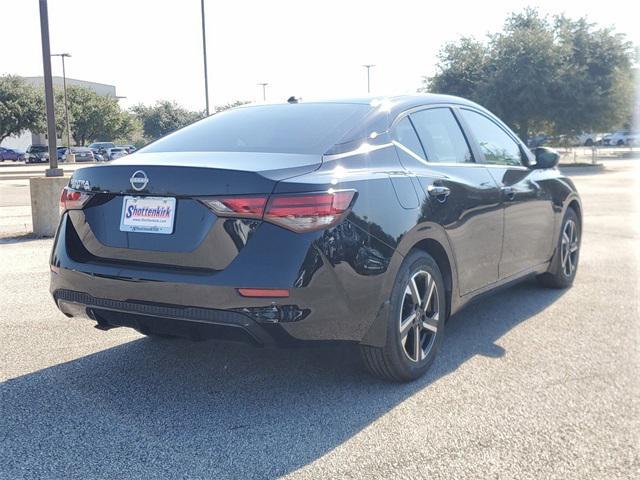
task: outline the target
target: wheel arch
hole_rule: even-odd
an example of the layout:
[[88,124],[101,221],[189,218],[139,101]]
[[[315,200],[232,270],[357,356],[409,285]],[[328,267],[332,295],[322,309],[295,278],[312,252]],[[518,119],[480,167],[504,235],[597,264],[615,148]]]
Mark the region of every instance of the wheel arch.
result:
[[[459,305],[456,263],[443,228],[438,225],[425,226],[421,225],[404,235],[390,263],[393,267],[389,271],[390,275],[385,283],[384,291],[391,292],[396,277],[402,263],[407,256],[414,251],[422,251],[434,258],[443,276],[447,304],[446,313],[447,317],[456,311]],[[386,325],[389,312],[389,301],[384,301],[375,318],[360,343],[367,345],[380,347],[384,346],[386,339]]]
[[410,249],[409,253],[416,251],[423,251],[432,257],[436,262],[444,280],[446,297],[446,317],[448,318],[451,312],[451,307],[453,295],[453,288],[454,284],[452,264],[445,248],[439,241],[432,238],[426,238],[419,241]]
[[[580,222],[580,227],[582,224],[582,207],[580,202],[577,197],[571,198],[567,205],[567,209],[573,209],[576,213]],[[565,212],[566,214],[566,209]]]
[[[581,201],[578,195],[574,192],[567,197],[563,203],[563,207],[557,221],[554,233],[554,243],[558,240],[562,227],[562,222],[568,210],[571,209],[575,212],[578,218],[580,232],[583,227],[583,214]],[[549,262],[548,273],[555,273],[559,267],[558,251],[556,243],[554,244],[553,254]]]

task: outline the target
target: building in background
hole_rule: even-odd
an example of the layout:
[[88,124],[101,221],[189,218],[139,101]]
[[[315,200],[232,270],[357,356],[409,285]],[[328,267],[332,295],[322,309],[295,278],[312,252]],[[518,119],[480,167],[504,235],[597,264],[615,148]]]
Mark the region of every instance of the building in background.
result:
[[[48,141],[46,133],[41,133],[26,131],[19,136],[9,137],[2,141],[1,146],[24,151],[30,145],[46,145]],[[98,94],[107,96],[117,98],[115,86],[111,85],[88,81],[70,78],[66,77],[66,81],[67,87],[74,86],[83,87],[92,90]],[[26,82],[44,90],[44,77],[40,76],[34,77],[22,77]],[[54,87],[63,88],[63,78],[59,76],[52,76]],[[57,143],[62,144],[61,138],[57,138]]]
[[[105,84],[71,78],[67,77],[66,82],[68,87],[73,86],[83,87],[92,90],[98,94],[108,96],[115,98],[116,96],[116,86]],[[34,77],[22,77],[26,82],[35,86],[44,88],[44,77],[40,76]],[[63,88],[63,77],[57,76],[52,76],[54,89],[56,87]]]

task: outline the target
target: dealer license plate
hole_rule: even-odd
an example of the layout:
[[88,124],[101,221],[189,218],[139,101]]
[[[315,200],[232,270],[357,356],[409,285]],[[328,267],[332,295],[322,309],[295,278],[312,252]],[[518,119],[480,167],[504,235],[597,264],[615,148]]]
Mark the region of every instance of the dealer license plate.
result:
[[124,196],[120,227],[120,231],[144,233],[169,234],[173,232],[175,213],[176,199],[171,197],[146,197]]

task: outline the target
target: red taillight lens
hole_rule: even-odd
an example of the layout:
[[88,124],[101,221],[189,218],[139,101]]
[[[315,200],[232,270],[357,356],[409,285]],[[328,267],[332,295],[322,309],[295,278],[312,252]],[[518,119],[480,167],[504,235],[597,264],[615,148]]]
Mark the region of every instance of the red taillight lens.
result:
[[266,196],[242,196],[201,198],[200,200],[219,216],[263,219],[267,221],[297,232],[311,231],[331,227],[341,220],[353,203],[356,193],[352,190],[343,190],[314,193],[274,195],[270,197]]
[[340,221],[351,205],[355,196],[356,191],[329,191],[329,192],[295,195],[278,195],[271,197],[264,215],[264,220],[277,224],[297,232],[311,231],[330,227]]
[[240,196],[236,197],[205,198],[200,200],[215,212],[219,216],[227,216],[249,218],[262,218],[267,200],[267,196]]
[[88,201],[93,195],[92,193],[78,191],[72,189],[66,186],[62,191],[60,201],[60,208],[62,212],[68,210],[77,209],[81,209]]

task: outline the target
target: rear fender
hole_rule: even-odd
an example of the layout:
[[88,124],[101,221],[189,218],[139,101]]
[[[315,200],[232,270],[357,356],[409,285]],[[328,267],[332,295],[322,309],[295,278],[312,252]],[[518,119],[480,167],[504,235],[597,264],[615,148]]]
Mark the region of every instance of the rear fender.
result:
[[442,246],[448,258],[451,270],[451,290],[448,295],[450,300],[449,309],[451,313],[456,311],[460,302],[457,283],[457,270],[455,260],[445,231],[442,226],[429,222],[425,222],[406,233],[402,238],[390,262],[382,290],[386,293],[386,300],[381,304],[377,314],[369,329],[360,343],[377,347],[383,347],[386,342],[386,328],[390,312],[390,298],[396,278],[406,256],[424,240],[433,240]]

